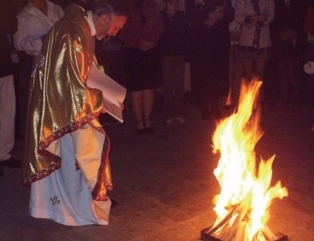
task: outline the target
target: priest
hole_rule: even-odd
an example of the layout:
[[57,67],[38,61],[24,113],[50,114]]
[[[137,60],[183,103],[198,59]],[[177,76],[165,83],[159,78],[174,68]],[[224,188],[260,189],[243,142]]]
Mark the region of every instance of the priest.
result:
[[98,121],[99,114],[104,112],[103,103],[103,96],[100,90],[88,87],[87,81],[92,65],[96,65],[94,54],[95,42],[95,36],[98,40],[115,35],[126,24],[128,13],[122,0],[100,0],[93,6],[92,11],[88,11],[75,4],[68,7],[63,18],[54,25],[47,35],[43,44],[41,57],[32,75],[28,101],[28,123],[25,142],[24,159],[22,164],[23,172],[23,184],[31,186],[30,213],[33,217],[52,219],[61,224],[75,226],[93,224],[108,225],[111,203],[107,193],[113,188],[108,154],[110,146],[110,141],[104,130]]

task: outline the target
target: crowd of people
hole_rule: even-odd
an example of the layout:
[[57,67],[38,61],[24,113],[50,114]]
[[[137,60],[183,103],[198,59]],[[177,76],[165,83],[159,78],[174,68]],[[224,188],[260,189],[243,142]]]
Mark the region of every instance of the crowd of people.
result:
[[[2,167],[20,168],[21,163],[10,155],[15,139],[22,138],[25,143],[23,162],[23,183],[31,186],[31,216],[49,218],[66,225],[107,224],[111,202],[108,193],[112,188],[109,155],[110,142],[98,118],[105,115],[101,91],[87,87],[87,79],[93,65],[103,65],[106,74],[127,89],[125,108],[131,108],[136,132],[141,135],[155,132],[152,113],[154,105],[156,89],[162,89],[165,121],[167,125],[186,123],[186,100],[190,101],[200,107],[200,116],[206,120],[212,118],[218,119],[223,117],[221,109],[224,105],[236,108],[241,80],[251,81],[254,77],[266,84],[261,92],[261,101],[270,101],[279,96],[280,111],[295,115],[300,114],[300,86],[306,72],[312,79],[314,72],[314,0],[308,0],[97,0],[83,0],[63,1],[33,0],[23,1],[1,0],[0,35],[0,176]],[[267,78],[265,74],[270,63],[274,63],[279,82],[276,96],[271,95],[277,87],[275,78]],[[188,99],[185,87],[187,62],[190,67],[190,93]],[[59,209],[51,209],[51,196],[63,199]],[[77,201],[78,190],[84,199]]]

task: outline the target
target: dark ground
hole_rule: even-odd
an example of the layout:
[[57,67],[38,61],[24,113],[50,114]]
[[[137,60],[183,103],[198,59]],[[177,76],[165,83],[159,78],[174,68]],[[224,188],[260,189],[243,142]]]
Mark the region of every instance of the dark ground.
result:
[[[156,134],[140,136],[135,133],[133,124],[127,112],[125,123],[120,125],[114,123],[106,124],[106,130],[112,141],[111,163],[115,188],[111,193],[111,198],[118,201],[118,205],[111,210],[109,226],[101,226],[95,225],[79,227],[69,227],[58,224],[53,221],[31,218],[28,212],[29,189],[19,185],[21,169],[4,169],[5,176],[0,177],[0,240],[5,241],[53,241],[57,240],[68,241],[96,241],[100,240],[115,241],[189,241],[200,239],[200,231],[213,223],[215,216],[213,209],[212,198],[219,193],[219,186],[212,172],[217,164],[217,155],[212,155],[211,140],[215,125],[213,120],[205,121],[201,119],[198,108],[194,105],[188,103],[187,110],[187,121],[186,125],[174,124],[169,126],[165,125],[161,110],[158,104],[154,114],[156,129]],[[261,124],[265,133],[256,147],[257,153],[261,155],[266,159],[276,154],[273,166],[273,183],[280,179],[289,192],[289,197],[282,200],[275,200],[270,208],[270,217],[269,226],[272,230],[281,232],[288,235],[290,241],[314,241],[314,132],[310,131],[314,113],[309,96],[311,96],[308,83],[303,83],[302,96],[303,104],[301,116],[293,116],[280,112],[276,106],[264,104]],[[21,148],[22,142],[18,141],[13,153],[16,158],[21,158],[22,153]]]

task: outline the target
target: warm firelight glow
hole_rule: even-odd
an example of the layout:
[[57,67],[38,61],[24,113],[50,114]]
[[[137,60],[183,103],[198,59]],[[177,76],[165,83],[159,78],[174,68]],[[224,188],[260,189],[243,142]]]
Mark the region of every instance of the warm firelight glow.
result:
[[254,79],[250,83],[242,82],[240,95],[239,104],[236,112],[219,123],[213,137],[214,150],[220,152],[220,159],[214,173],[221,187],[221,193],[214,198],[215,207],[214,210],[217,216],[215,223],[212,227],[213,236],[223,241],[251,241],[276,240],[265,238],[265,232],[267,236],[271,236],[270,232],[266,225],[268,216],[267,209],[274,198],[282,198],[288,195],[287,189],[282,187],[279,180],[275,186],[271,187],[272,169],[272,165],[275,155],[268,160],[257,160],[254,149],[256,144],[263,134],[260,125],[261,110],[258,99],[259,92],[262,82]]

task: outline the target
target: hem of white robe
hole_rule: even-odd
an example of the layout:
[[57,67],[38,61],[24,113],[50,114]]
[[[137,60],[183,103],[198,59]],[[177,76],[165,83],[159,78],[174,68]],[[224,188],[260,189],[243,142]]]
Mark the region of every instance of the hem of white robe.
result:
[[[62,167],[43,179],[37,181],[31,185],[31,195],[29,209],[31,217],[46,219],[51,219],[61,224],[69,226],[77,226],[97,224],[102,225],[108,225],[111,205],[111,200],[103,201],[97,201],[93,200],[91,193],[82,174],[81,170],[75,170],[75,160],[73,142],[71,134],[67,134],[59,139],[52,142],[48,148],[51,152],[59,155],[66,160],[62,163]],[[57,197],[61,200],[55,204],[51,203],[51,197]],[[75,197],[79,197],[81,201],[77,202]],[[71,180],[67,178],[71,176]],[[39,201],[38,197],[41,197]]]
[[[92,204],[92,209],[95,215],[96,220],[95,221],[86,220],[78,216],[73,217],[72,215],[68,216],[64,215],[60,215],[50,210],[42,209],[40,209],[30,206],[29,211],[31,216],[35,218],[45,219],[49,219],[53,220],[58,223],[68,226],[76,226],[91,225],[95,224],[104,225],[108,225],[110,221],[98,218],[93,205]],[[102,206],[102,204],[107,204],[106,202],[108,202],[109,208],[110,211],[111,201],[108,197],[108,201],[105,201],[105,202],[95,201],[94,202],[95,205],[99,205]]]

